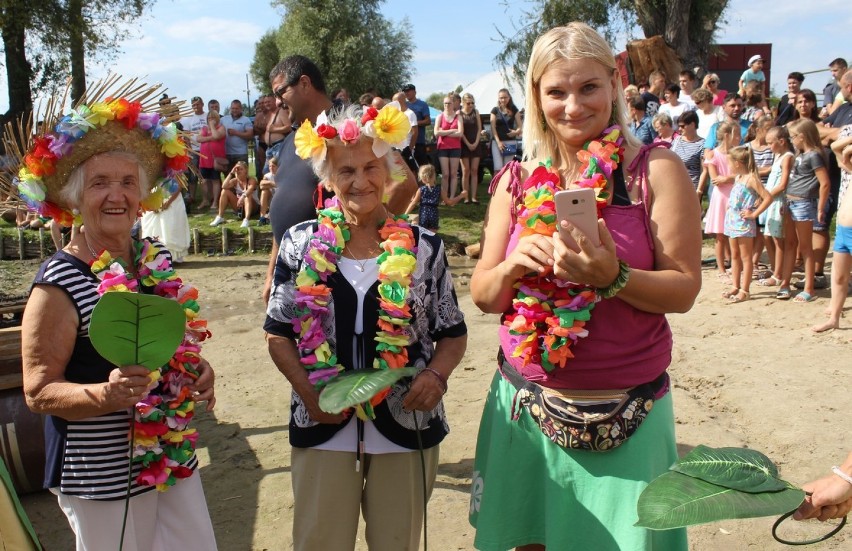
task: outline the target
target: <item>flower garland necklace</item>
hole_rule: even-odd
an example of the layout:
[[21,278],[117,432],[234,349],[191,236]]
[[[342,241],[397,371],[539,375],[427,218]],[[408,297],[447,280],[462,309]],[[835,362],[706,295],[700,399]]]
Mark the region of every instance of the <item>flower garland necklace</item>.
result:
[[100,296],[108,292],[139,292],[139,286],[151,289],[155,295],[175,300],[181,305],[186,317],[186,328],[183,341],[168,364],[150,374],[151,381],[160,383],[135,406],[132,461],[144,465],[136,480],[139,485],[156,487],[158,491],[165,491],[179,479],[191,476],[192,470],[186,466],[193,457],[198,436],[197,430],[188,426],[193,417],[194,407],[190,386],[198,377],[197,367],[200,361],[200,344],[212,335],[207,329],[207,321],[198,317],[198,292],[196,288],[182,281],[175,272],[163,249],[148,240],[140,240],[133,245],[137,274],[136,279],[130,275],[121,259],[113,259],[106,249],[91,262],[91,270],[101,281],[97,290]]
[[[318,391],[345,369],[338,362],[323,328],[329,309],[331,290],[325,283],[337,269],[337,264],[350,237],[350,232],[337,198],[333,198],[326,202],[326,207],[318,212],[318,227],[309,241],[303,264],[296,279],[294,330],[299,333],[298,348],[301,362],[307,371],[309,380]],[[408,363],[407,345],[411,342],[407,331],[412,315],[407,300],[410,290],[411,278],[416,262],[413,232],[405,217],[388,216],[379,230],[381,254],[378,259],[379,301],[376,341],[377,354],[373,363],[373,369],[395,369],[405,367]],[[357,416],[363,420],[376,418],[374,408],[384,400],[390,389],[385,389],[370,400],[356,407]]]
[[[513,349],[512,357],[520,358],[524,365],[538,362],[548,373],[557,367],[564,368],[570,358],[574,357],[571,349],[580,339],[589,336],[585,324],[591,317],[591,312],[600,297],[594,287],[562,280],[554,276],[552,268],[540,275],[522,277],[515,284],[516,293],[511,312],[504,317],[504,325],[508,326],[510,342]],[[520,236],[539,234],[550,237],[558,230],[554,196],[561,186],[560,175],[552,170],[549,159],[546,164],[537,167],[522,186],[522,197],[518,212],[517,222],[522,228]],[[603,131],[601,138],[587,142],[576,155],[581,164],[580,178],[565,188],[593,188],[596,193],[596,202],[599,219],[608,203],[607,180],[623,160],[622,135],[619,125],[613,125]]]

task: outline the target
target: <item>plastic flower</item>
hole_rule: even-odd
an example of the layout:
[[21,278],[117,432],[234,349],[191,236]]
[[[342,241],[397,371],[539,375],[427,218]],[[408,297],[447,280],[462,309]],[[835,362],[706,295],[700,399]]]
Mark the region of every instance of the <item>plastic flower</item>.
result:
[[411,124],[407,117],[400,111],[396,102],[392,102],[381,109],[375,118],[366,122],[364,126],[364,134],[373,138],[373,152],[377,157],[381,157],[388,153],[393,146],[401,145],[411,129]]
[[361,130],[356,121],[351,119],[347,119],[338,127],[338,134],[341,140],[347,143],[352,143],[357,142],[360,137]]
[[299,128],[296,133],[294,140],[297,155],[303,159],[307,159],[317,157],[321,160],[325,159],[327,149],[326,144],[326,140],[318,135],[311,124],[309,120],[306,119]]

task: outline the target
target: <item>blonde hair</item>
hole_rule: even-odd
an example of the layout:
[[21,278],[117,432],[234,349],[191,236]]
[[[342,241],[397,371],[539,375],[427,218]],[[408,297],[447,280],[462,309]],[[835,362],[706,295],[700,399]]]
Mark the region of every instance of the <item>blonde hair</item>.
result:
[[474,97],[471,93],[467,93],[467,92],[462,95],[462,100],[469,100],[475,103],[475,101]]
[[436,179],[436,171],[434,166],[430,164],[425,164],[420,167],[418,173],[418,179],[422,182],[427,183],[430,185],[435,183]]
[[219,112],[216,110],[210,110],[207,115],[207,120],[210,120],[211,117],[214,118],[217,123],[219,122],[221,118]]
[[761,180],[751,147],[747,146],[737,146],[728,151],[727,155],[732,162],[740,163],[746,166],[749,175],[753,176],[755,182],[760,184]]
[[815,123],[809,119],[800,118],[788,124],[791,134],[796,133],[802,136],[806,146],[811,150],[813,150],[820,154],[826,167],[828,166],[828,159],[820,140],[819,131]]
[[725,137],[735,131],[739,131],[739,125],[727,120],[719,123],[716,132],[716,140],[718,146],[724,146],[726,141]]
[[[542,129],[544,119],[540,98],[540,82],[544,73],[556,63],[569,60],[587,60],[599,63],[613,74],[617,68],[611,48],[596,31],[584,23],[573,22],[566,25],[552,29],[538,38],[534,44],[527,72],[525,85],[526,105],[526,114],[523,127],[524,145],[524,158],[551,158],[555,166],[559,166],[561,161],[557,138],[549,129]],[[623,92],[620,87],[613,96],[614,111],[611,118],[624,129],[628,128],[629,120],[627,107]],[[623,136],[627,146],[638,147],[641,143],[629,132],[623,130]]]

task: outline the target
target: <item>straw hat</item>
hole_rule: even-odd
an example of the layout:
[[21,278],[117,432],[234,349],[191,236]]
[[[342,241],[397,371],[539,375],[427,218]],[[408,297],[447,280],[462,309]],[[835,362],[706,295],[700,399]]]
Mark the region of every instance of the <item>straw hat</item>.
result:
[[[128,152],[137,157],[151,185],[148,196],[142,203],[143,210],[158,210],[164,199],[185,183],[184,172],[187,168],[191,151],[183,134],[174,123],[181,115],[180,102],[169,105],[169,111],[163,111],[158,101],[161,85],[150,86],[133,79],[123,80],[117,74],[94,85],[67,114],[62,111],[67,93],[50,98],[42,112],[16,125],[8,124],[2,137],[13,168],[10,172],[0,174],[0,191],[11,192],[12,196],[43,216],[51,217],[68,226],[75,215],[60,194],[72,172],[94,155],[110,152]],[[32,131],[32,119],[41,119],[36,132]]]

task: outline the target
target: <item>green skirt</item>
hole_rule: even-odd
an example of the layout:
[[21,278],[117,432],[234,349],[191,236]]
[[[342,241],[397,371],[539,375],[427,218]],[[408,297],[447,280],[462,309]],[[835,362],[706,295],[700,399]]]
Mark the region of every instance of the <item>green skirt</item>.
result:
[[471,491],[470,522],[476,529],[475,548],[484,551],[502,551],[526,544],[544,544],[549,551],[574,550],[686,551],[687,545],[686,530],[652,531],[632,526],[637,520],[636,505],[639,495],[651,480],[666,471],[677,458],[671,393],[656,401],[653,409],[639,429],[620,447],[604,452],[565,449],[548,440],[524,407],[518,421],[511,421],[510,414],[515,389],[498,371],[495,375],[485,406],[479,430]]

